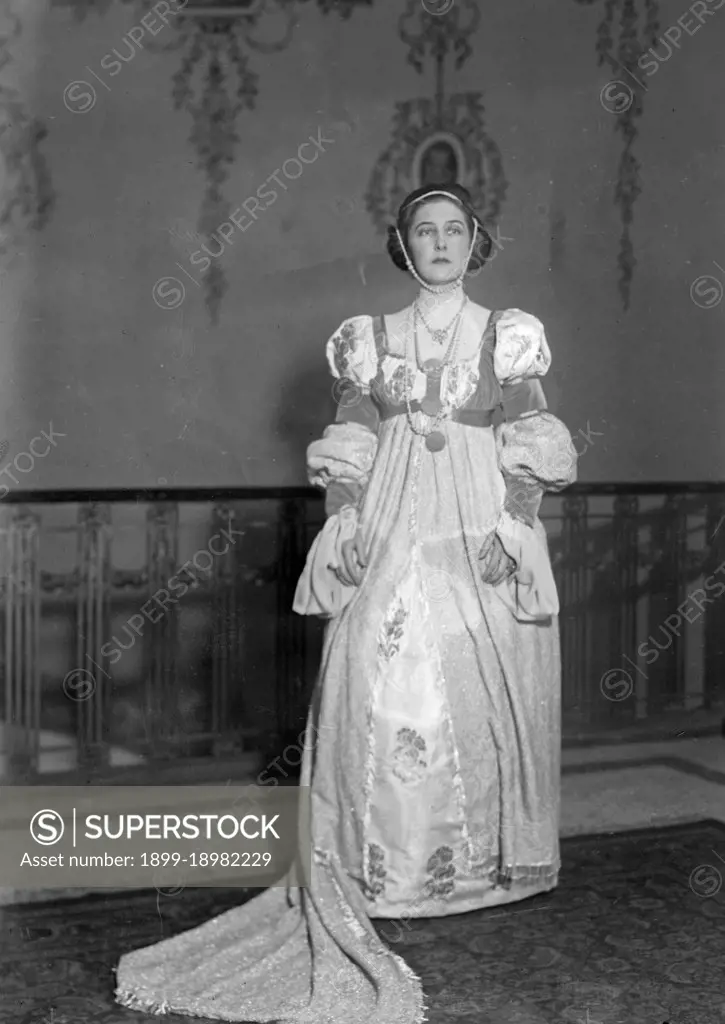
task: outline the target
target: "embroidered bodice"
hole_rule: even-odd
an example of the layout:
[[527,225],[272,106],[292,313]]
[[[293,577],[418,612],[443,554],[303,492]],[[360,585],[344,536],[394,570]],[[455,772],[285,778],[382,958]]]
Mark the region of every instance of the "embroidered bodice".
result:
[[[457,359],[444,368],[441,383],[441,397],[457,409],[492,409],[501,403],[502,387],[545,376],[552,361],[543,325],[537,318],[518,309],[492,313],[477,350],[469,358]],[[407,363],[405,356],[393,351],[383,318],[364,315],[346,319],[327,342],[327,359],[333,376],[350,382],[365,394],[369,393],[380,408],[404,406],[406,391],[412,400],[420,400],[426,392],[426,374],[411,360]]]

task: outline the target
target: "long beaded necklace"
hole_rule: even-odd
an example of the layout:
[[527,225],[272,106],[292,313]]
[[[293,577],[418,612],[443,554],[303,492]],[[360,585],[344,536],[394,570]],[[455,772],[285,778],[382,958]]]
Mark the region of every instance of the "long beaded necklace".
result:
[[[416,427],[410,402],[411,392],[411,384],[406,384],[405,397],[408,421],[412,431],[417,435],[426,437],[426,446],[430,452],[437,452],[445,449],[446,443],[444,435],[438,428],[451,410],[450,402],[443,403],[440,397],[440,392],[443,370],[454,358],[457,351],[461,328],[463,309],[468,301],[466,297],[455,319],[451,341],[443,360],[430,359],[421,365],[417,325],[417,308],[413,307],[413,328],[415,347],[416,363],[426,375],[427,385],[426,395],[421,402],[421,409],[427,417],[434,417],[424,430]],[[410,329],[406,333],[405,356],[406,367],[410,366],[409,351]]]
[[426,375],[428,383],[427,392],[421,403],[421,408],[427,415],[434,416],[439,412],[441,407],[440,390],[440,383],[434,388],[431,383],[441,382],[444,367],[451,361],[454,350],[457,346],[463,312],[469,298],[465,294],[460,308],[452,324],[451,340],[447,351],[442,360],[430,359],[423,363],[420,356],[419,339],[417,325],[415,319],[416,314],[420,315],[420,310],[414,306],[414,329],[416,362]]

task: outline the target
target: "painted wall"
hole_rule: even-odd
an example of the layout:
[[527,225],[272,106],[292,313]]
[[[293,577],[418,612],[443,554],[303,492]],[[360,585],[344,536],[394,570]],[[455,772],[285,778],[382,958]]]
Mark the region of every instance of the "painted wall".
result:
[[[304,448],[334,413],[323,343],[342,318],[358,313],[390,311],[409,301],[414,290],[389,262],[361,202],[373,163],[388,143],[394,101],[431,93],[433,83],[410,68],[395,27],[405,4],[388,0],[345,21],[302,5],[292,44],[282,53],[249,58],[261,78],[257,109],[239,117],[240,144],[225,192],[234,209],[319,130],[332,142],[247,230],[236,233],[222,258],[230,284],[218,329],[210,329],[200,290],[186,278],[186,300],[175,310],[162,310],[151,298],[154,283],[189,263],[203,185],[189,141],[190,118],[174,110],[170,91],[179,56],[141,51],[111,79],[100,62],[140,19],[124,4],[77,24],[67,10],[16,0],[25,27],[6,75],[19,75],[31,111],[49,122],[46,146],[58,199],[53,221],[42,234],[27,238],[0,278],[0,435],[10,441],[10,459],[50,424],[65,437],[20,480],[30,487],[275,484],[304,483]],[[483,89],[489,129],[502,150],[510,188],[499,228],[507,240],[491,267],[472,284],[472,297],[493,307],[519,306],[545,321],[555,361],[547,389],[553,408],[575,432],[589,430],[593,441],[580,465],[583,481],[720,480],[725,472],[721,403],[723,307],[711,282],[700,285],[700,307],[691,300],[691,283],[702,274],[723,280],[725,198],[721,53],[725,36],[725,8],[709,17],[646,81],[645,114],[636,148],[645,185],[635,211],[634,240],[638,262],[630,312],[623,313],[615,284],[620,225],[611,199],[621,144],[599,94],[611,75],[596,66],[595,43],[600,7],[511,0],[486,9],[471,61],[449,81],[451,90]],[[78,78],[96,83],[97,103],[83,115],[66,109],[63,90]],[[663,0],[662,31],[682,17],[681,5]]]

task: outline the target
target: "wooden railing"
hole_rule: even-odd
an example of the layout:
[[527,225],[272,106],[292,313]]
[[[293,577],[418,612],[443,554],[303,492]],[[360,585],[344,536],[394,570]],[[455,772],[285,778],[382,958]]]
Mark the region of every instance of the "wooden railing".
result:
[[[4,706],[0,777],[16,780],[79,772],[88,780],[121,770],[124,765],[213,760],[263,753],[301,731],[319,659],[323,623],[294,615],[291,599],[309,547],[324,518],[321,495],[312,489],[233,489],[10,492],[0,512],[0,595],[4,608],[0,641]],[[718,707],[725,695],[725,525],[725,484],[631,485],[575,485],[562,496],[546,496],[542,509],[561,598],[564,730],[627,725],[674,708],[684,712]]]

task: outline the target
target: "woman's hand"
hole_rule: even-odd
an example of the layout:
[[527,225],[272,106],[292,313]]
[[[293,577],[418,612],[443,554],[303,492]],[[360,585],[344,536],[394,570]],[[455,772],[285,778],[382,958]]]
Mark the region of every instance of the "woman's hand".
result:
[[343,565],[336,569],[337,576],[346,586],[358,586],[362,580],[367,563],[367,556],[364,545],[361,532],[358,530],[353,538],[342,542],[340,550]]
[[481,562],[481,576],[484,583],[496,586],[515,572],[517,567],[515,561],[507,554],[499,537],[494,533],[488,544],[488,550],[482,549]]

